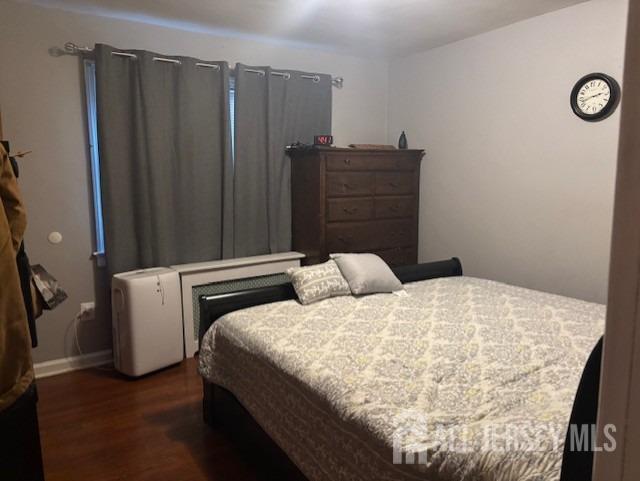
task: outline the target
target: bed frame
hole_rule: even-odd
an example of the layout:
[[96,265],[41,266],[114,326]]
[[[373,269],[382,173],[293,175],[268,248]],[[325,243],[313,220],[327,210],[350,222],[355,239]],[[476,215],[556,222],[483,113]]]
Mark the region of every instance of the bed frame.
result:
[[[249,455],[247,462],[252,464],[259,462],[268,479],[299,481],[308,481],[286,454],[268,435],[259,425],[231,392],[217,385],[204,381],[203,411],[205,423],[222,429],[243,448],[242,452]],[[295,292],[290,282],[275,286],[245,290],[225,294],[200,296],[200,317],[199,344],[207,329],[220,317],[232,311],[262,304],[297,298]],[[588,360],[578,388],[569,423],[580,425],[595,424],[597,418],[602,340],[600,340]],[[462,275],[462,266],[458,257],[448,260],[393,268],[395,275],[404,283],[436,278]],[[565,442],[561,481],[590,481],[593,452],[571,452],[568,448],[570,442]]]
[[[256,454],[261,465],[266,464],[270,472],[278,472],[278,479],[297,480],[307,480],[304,476],[287,456],[256,422],[232,393],[220,386],[205,381],[203,383],[203,413],[205,422],[211,426],[221,427],[236,441],[245,447],[251,448],[251,462],[256,462]],[[223,315],[238,310],[258,305],[298,298],[290,282],[279,285],[239,291],[222,294],[201,296],[199,300],[200,306],[199,345],[210,326]],[[412,282],[441,277],[462,276],[462,266],[458,257],[447,260],[393,268],[394,273],[402,283]]]

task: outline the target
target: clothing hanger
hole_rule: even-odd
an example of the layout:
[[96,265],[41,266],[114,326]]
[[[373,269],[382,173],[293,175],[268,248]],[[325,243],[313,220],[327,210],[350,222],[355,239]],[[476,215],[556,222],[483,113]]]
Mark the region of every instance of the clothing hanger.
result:
[[19,158],[22,158],[32,153],[34,151],[28,150],[30,151],[21,151],[15,154],[10,155],[13,157]]

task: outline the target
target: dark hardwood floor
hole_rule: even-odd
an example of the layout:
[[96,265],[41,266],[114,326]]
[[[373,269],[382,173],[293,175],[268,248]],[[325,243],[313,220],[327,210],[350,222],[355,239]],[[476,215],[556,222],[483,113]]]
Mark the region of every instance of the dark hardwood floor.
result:
[[262,481],[273,478],[249,450],[240,448],[223,433],[212,429],[203,422],[201,405],[202,391],[201,379],[196,370],[196,360],[190,359],[178,365],[136,380],[130,379],[110,370],[89,369],[38,380],[40,424],[46,481],[169,480],[176,481],[225,480]]

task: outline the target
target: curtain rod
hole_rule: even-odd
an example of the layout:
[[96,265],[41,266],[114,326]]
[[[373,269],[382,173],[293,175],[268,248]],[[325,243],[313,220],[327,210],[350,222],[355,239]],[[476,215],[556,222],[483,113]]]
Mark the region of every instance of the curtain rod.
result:
[[[67,42],[64,46],[64,52],[71,55],[93,54],[93,49],[86,46],[79,46],[71,42]],[[334,87],[341,89],[343,86],[343,77],[332,77],[331,82]],[[170,63],[181,64],[180,60],[160,57],[153,57],[153,61],[158,61]],[[319,75],[308,74],[310,75],[301,75],[302,78],[309,79],[315,82],[319,82],[320,78]],[[290,78],[290,74],[286,72],[277,72],[275,71],[270,73],[275,76],[280,76],[287,80]],[[113,55],[136,58],[135,54],[124,52],[112,52]],[[217,64],[197,63],[196,66],[205,67],[216,69],[220,68]],[[263,75],[266,73],[263,70],[251,69],[246,69],[247,72]]]

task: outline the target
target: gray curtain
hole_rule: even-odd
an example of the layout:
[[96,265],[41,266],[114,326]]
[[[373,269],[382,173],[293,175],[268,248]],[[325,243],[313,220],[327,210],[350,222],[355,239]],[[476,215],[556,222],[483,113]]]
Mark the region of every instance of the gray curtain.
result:
[[[233,252],[233,178],[230,142],[229,105],[229,70],[226,62],[206,62],[184,57],[169,57],[144,51],[126,50],[136,58],[116,55],[117,50],[105,45],[95,45],[97,107],[106,257],[109,273],[153,266],[162,266],[230,257]],[[162,62],[153,57],[170,58],[181,63]]]
[[314,135],[331,133],[332,84],[330,76],[295,71],[275,70],[268,67],[250,67],[236,63],[235,78],[235,123],[234,234],[234,256],[238,257],[286,251],[291,250],[291,189],[290,160],[285,153],[285,146],[297,141],[308,144],[312,143]]

